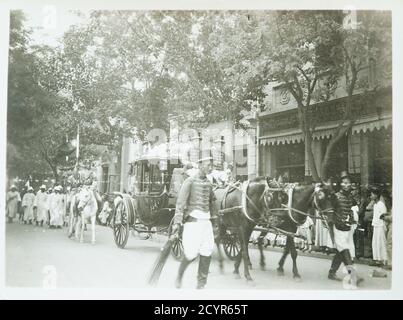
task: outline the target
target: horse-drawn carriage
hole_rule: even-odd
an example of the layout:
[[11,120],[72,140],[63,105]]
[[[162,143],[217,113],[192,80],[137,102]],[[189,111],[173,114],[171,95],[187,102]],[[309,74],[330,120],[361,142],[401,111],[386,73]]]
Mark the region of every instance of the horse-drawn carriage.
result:
[[[157,233],[163,233],[170,236],[175,212],[176,199],[181,186],[186,176],[184,170],[184,166],[179,158],[151,157],[145,157],[133,162],[129,175],[134,192],[131,194],[115,192],[114,209],[111,226],[112,225],[115,243],[120,248],[125,248],[131,231],[148,234]],[[221,230],[220,238],[223,245],[224,251],[229,258],[233,260],[237,257],[240,251],[240,244],[236,234],[229,228]],[[177,259],[182,258],[183,250],[181,237],[177,237],[171,251],[173,256]]]
[[[112,225],[115,242],[119,248],[125,248],[131,231],[150,234],[155,233],[164,233],[169,236],[171,232],[175,210],[176,198],[181,184],[184,178],[182,164],[179,158],[153,157],[144,157],[134,162],[131,167],[130,174],[130,178],[133,189],[133,194],[115,192],[114,209],[111,226]],[[181,258],[183,250],[180,236],[174,243],[172,251],[173,256],[177,259]]]

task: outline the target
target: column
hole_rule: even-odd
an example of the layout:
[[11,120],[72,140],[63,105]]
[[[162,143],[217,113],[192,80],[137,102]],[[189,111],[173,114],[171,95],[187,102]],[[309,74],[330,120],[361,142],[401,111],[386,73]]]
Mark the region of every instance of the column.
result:
[[363,134],[361,134],[361,148],[360,146],[361,154],[360,162],[361,164],[361,185],[364,186],[368,186],[372,181],[372,173],[371,152],[370,140],[367,132]]
[[121,181],[119,190],[121,191],[119,192],[123,192],[123,190],[128,190],[128,183],[129,163],[130,143],[130,139],[124,136],[122,146],[121,160],[120,181]]

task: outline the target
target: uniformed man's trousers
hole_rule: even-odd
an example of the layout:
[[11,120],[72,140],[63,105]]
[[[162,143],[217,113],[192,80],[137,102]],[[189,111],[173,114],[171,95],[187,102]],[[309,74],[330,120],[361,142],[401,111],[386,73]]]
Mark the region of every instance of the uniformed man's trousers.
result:
[[182,242],[186,259],[191,260],[195,259],[199,254],[202,256],[209,256],[212,254],[214,247],[214,237],[212,225],[211,221],[208,219],[195,219],[195,221],[185,223],[184,226]]

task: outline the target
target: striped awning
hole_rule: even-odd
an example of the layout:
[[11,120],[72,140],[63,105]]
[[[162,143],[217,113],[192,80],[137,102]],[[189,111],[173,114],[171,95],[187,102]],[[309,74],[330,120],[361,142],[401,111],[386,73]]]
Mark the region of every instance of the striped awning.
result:
[[[298,143],[304,141],[304,136],[300,130],[295,130],[291,131],[285,132],[280,132],[274,133],[270,135],[263,136],[259,138],[261,145],[278,145],[285,144]],[[358,134],[362,131],[364,133],[368,131],[371,132],[375,130],[375,129],[379,130],[383,128],[389,128],[392,124],[392,119],[390,116],[389,118],[379,119],[361,119],[353,126],[352,131],[353,134]],[[337,127],[337,124],[333,124],[325,127],[319,127],[313,134],[313,139],[319,140],[320,139],[330,138],[334,133]]]

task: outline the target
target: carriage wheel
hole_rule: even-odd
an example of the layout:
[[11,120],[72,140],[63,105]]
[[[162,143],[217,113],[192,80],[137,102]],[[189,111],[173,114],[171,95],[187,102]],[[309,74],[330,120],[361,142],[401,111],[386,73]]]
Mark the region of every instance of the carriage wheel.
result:
[[113,217],[113,229],[115,242],[118,247],[123,249],[126,245],[128,240],[130,228],[129,214],[128,209],[125,205],[124,200],[122,200],[115,209]]
[[[182,230],[180,230],[179,233],[179,237],[175,239],[173,244],[172,246],[171,253],[174,258],[179,261],[182,260],[184,253],[183,245],[182,240]],[[170,237],[172,233],[171,234],[173,223],[173,219],[172,219],[168,228],[168,237]]]
[[223,242],[224,251],[227,256],[230,260],[235,260],[238,255],[240,254],[241,248],[240,242],[236,234],[234,234],[226,233],[226,234],[223,239],[222,244]]

